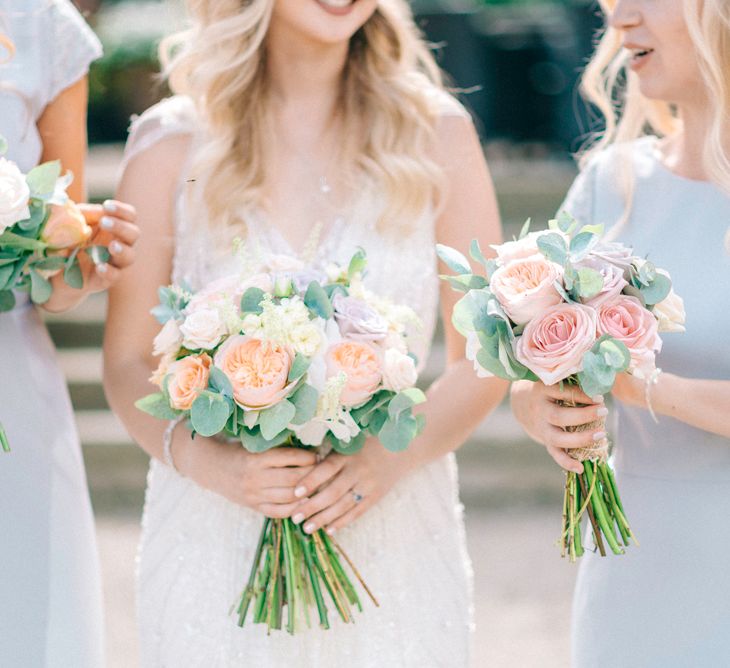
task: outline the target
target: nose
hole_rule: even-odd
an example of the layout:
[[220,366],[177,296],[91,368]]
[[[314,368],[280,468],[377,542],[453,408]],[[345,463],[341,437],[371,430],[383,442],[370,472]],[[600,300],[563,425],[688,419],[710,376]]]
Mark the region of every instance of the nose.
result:
[[635,27],[641,23],[642,17],[640,6],[640,0],[617,0],[610,14],[609,19],[610,26],[618,30],[624,30]]

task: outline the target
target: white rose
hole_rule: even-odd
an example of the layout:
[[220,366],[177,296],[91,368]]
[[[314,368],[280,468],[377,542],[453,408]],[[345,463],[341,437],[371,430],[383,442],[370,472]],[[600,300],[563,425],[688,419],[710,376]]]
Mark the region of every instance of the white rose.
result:
[[222,321],[218,309],[202,309],[188,315],[180,328],[183,338],[183,343],[186,348],[193,350],[214,348],[226,333],[226,324]]
[[24,176],[15,163],[0,157],[0,233],[2,233],[9,227],[20,221],[24,220],[30,217],[29,203],[30,191]]
[[395,349],[390,349],[385,351],[383,369],[383,385],[385,389],[397,392],[413,387],[417,379],[417,373],[414,360],[409,356],[402,353]]
[[252,336],[256,333],[262,328],[262,323],[261,318],[258,314],[248,313],[243,319],[241,325],[242,331],[247,335]]
[[178,324],[176,320],[170,318],[164,325],[153,341],[153,353],[155,356],[172,355],[178,352],[183,338]]
[[389,332],[382,341],[381,344],[384,349],[394,349],[404,354],[408,352],[407,346],[404,338],[402,334],[395,332]]
[[322,335],[320,329],[315,325],[306,325],[295,328],[290,334],[289,338],[291,343],[295,350],[307,357],[311,357],[315,355],[322,343]]
[[658,321],[658,332],[670,332],[674,333],[685,332],[685,323],[686,317],[683,299],[672,290],[671,290],[668,296],[661,302],[654,307],[653,312]]

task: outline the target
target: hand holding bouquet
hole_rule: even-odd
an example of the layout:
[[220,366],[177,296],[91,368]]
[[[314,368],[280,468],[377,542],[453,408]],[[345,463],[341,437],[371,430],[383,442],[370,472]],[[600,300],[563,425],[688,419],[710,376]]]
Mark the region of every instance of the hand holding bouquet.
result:
[[[182,285],[160,289],[161,305],[154,310],[163,327],[155,342],[155,353],[163,358],[152,379],[162,390],[137,401],[138,408],[161,419],[185,420],[193,433],[235,439],[254,454],[279,446],[315,448],[321,456],[331,449],[346,455],[360,451],[368,435],[376,437],[391,451],[403,451],[423,428],[423,416],[412,414],[412,408],[426,399],[416,387],[416,360],[409,352],[408,327],[417,323],[414,312],[368,291],[361,281],[366,262],[364,252],[357,252],[346,269],[332,265],[325,273],[308,269],[291,258],[273,257],[253,274],[224,277],[195,292]],[[329,629],[327,594],[345,623],[353,620],[352,607],[362,608],[359,598],[345,568],[346,564],[369,593],[356,569],[333,538],[321,529],[310,536],[289,519],[265,519],[250,575],[237,607],[238,622],[242,627],[253,604],[253,622],[266,624],[269,629],[282,629],[283,607],[287,609],[286,630],[294,634],[301,617],[309,624],[309,608],[316,605],[320,627]]]
[[[439,256],[457,275],[444,277],[454,288],[466,293],[453,310],[454,327],[467,338],[467,355],[480,375],[494,375],[513,381],[528,380],[579,386],[589,398],[610,393],[618,373],[627,372],[651,382],[656,372],[655,358],[661,347],[660,331],[680,331],[684,322],[680,299],[672,292],[670,276],[622,245],[601,240],[602,227],[580,225],[564,213],[544,231],[529,233],[529,222],[518,240],[494,246],[498,258],[487,261],[476,242],[472,242],[471,257],[485,266],[486,277],[473,273],[468,260],[456,250],[439,246]],[[583,463],[583,474],[567,473],[563,512],[562,552],[572,560],[582,555],[581,518],[587,512],[599,552],[606,556],[605,541],[616,555],[635,538],[628,523],[608,456],[609,441],[605,440],[570,454]],[[594,429],[602,422],[578,427],[575,431]]]

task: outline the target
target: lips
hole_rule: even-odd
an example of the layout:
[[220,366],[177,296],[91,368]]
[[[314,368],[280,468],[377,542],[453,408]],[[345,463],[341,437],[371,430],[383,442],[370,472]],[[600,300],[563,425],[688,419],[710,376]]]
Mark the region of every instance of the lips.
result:
[[343,9],[353,4],[355,0],[317,0],[321,5],[335,9]]
[[634,66],[641,63],[655,51],[652,48],[643,46],[625,44],[624,48],[629,52],[631,65]]

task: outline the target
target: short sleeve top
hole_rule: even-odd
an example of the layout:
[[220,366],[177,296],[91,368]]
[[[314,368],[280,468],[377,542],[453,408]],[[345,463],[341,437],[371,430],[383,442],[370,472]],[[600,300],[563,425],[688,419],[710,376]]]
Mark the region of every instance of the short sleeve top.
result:
[[36,124],[46,107],[63,91],[85,76],[91,63],[102,55],[101,44],[81,15],[69,0],[0,0],[0,34],[8,37],[15,47],[15,54],[9,61],[3,51],[0,67],[0,133],[9,143],[8,158],[17,162],[23,171],[29,170],[39,162],[42,152],[42,146]]

